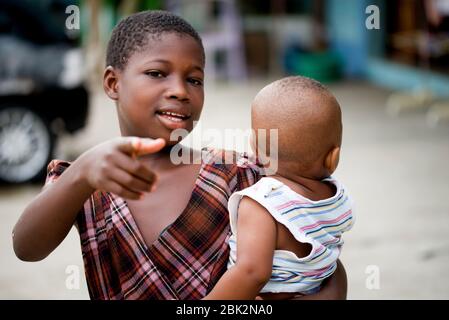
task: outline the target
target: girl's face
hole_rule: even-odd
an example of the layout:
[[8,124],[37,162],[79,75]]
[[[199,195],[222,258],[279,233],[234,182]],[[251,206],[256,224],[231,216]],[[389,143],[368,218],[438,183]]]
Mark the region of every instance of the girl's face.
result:
[[[106,70],[104,79],[105,89],[108,95],[117,102],[117,109],[120,129],[123,136],[134,136],[166,139],[167,145],[175,145],[178,141],[170,141],[170,133],[176,129],[184,129],[190,132],[193,128],[193,122],[198,120],[202,110],[204,99],[203,83],[204,79],[204,65],[202,49],[195,39],[187,35],[179,35],[175,33],[164,33],[156,38],[150,38],[146,48],[131,55],[123,70],[115,70],[109,67],[110,73]],[[115,77],[115,81],[107,78]]]

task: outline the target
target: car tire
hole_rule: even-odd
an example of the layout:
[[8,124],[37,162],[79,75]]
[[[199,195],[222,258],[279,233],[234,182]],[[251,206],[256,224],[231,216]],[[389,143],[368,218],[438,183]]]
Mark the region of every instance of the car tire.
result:
[[29,108],[21,106],[0,106],[0,181],[8,183],[22,183],[40,180],[45,177],[46,167],[52,156],[55,143],[55,137],[47,120]]

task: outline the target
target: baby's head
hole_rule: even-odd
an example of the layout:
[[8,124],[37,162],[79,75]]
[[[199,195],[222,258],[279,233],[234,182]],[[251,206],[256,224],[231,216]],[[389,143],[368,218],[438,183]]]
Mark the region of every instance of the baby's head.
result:
[[[338,165],[342,135],[341,111],[338,102],[329,90],[317,81],[301,76],[291,76],[276,81],[263,88],[256,96],[252,104],[252,127],[256,134],[258,129],[267,129],[267,136],[270,129],[278,129],[278,174],[292,174],[314,179],[322,179],[332,174]],[[265,150],[260,150],[261,143],[255,141],[259,148],[259,156],[265,154]]]
[[123,136],[134,136],[156,138],[164,138],[169,146],[178,142],[170,140],[170,134],[176,129],[184,129],[190,132],[193,127],[193,122],[198,120],[201,113],[204,100],[204,93],[203,88],[205,56],[201,38],[191,25],[183,19],[169,12],[163,11],[144,11],[132,15],[123,19],[114,29],[107,47],[106,64],[103,80],[104,89],[107,95],[116,102],[118,118],[121,132]]

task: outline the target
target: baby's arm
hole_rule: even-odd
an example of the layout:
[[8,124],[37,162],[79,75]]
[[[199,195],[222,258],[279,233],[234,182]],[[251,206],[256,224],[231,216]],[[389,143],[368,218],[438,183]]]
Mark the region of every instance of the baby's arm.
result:
[[254,299],[266,283],[271,277],[272,270],[273,256],[276,244],[276,225],[274,220],[267,210],[255,201],[245,196],[239,204],[237,226],[237,260],[235,265],[224,274],[213,289],[204,299],[207,300],[245,300]]
[[[96,190],[105,190],[126,198],[137,199],[141,191],[149,191],[154,181],[154,174],[137,160],[132,158],[134,151],[133,141],[130,137],[111,140],[89,150],[72,163],[56,181],[44,187],[40,194],[27,206],[13,229],[13,245],[17,258],[26,261],[36,261],[41,260],[51,253],[67,235],[75,221],[77,215],[90,195]],[[142,145],[143,152],[150,153],[159,151],[164,145],[163,141],[154,140]]]

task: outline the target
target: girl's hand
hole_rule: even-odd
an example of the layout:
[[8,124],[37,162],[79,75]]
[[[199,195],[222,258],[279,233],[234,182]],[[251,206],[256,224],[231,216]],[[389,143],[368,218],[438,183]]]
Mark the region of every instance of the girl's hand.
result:
[[149,138],[127,137],[120,137],[103,143],[87,151],[76,161],[80,167],[81,177],[93,190],[102,190],[111,192],[121,197],[135,200],[140,199],[144,192],[150,192],[155,188],[156,177],[155,173],[145,166],[142,162],[138,160],[139,156],[155,153],[161,150],[165,145],[165,141],[160,138],[154,140]]
[[260,294],[256,298],[256,300],[346,300],[347,296],[347,277],[345,269],[343,265],[340,260],[337,260],[337,268],[335,272],[329,278],[325,280],[321,289],[319,292],[310,295],[292,294],[290,293]]

